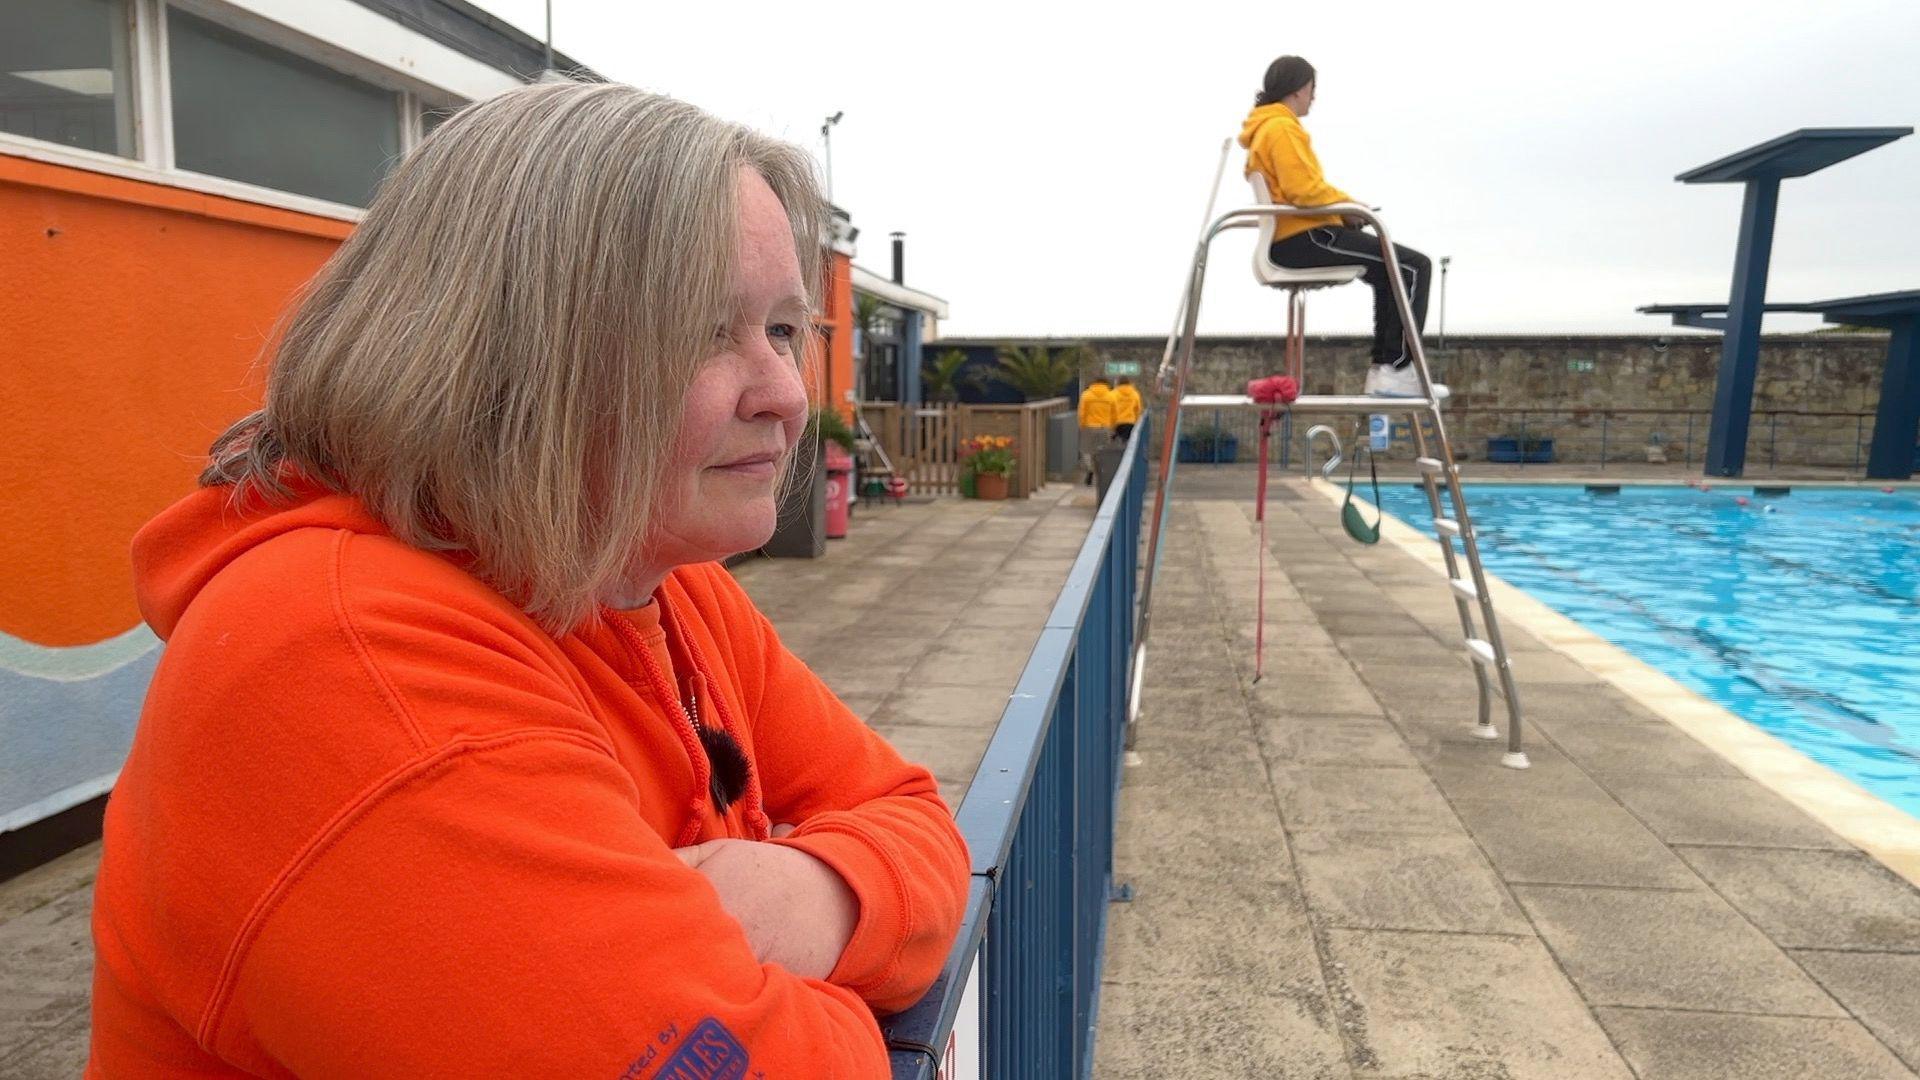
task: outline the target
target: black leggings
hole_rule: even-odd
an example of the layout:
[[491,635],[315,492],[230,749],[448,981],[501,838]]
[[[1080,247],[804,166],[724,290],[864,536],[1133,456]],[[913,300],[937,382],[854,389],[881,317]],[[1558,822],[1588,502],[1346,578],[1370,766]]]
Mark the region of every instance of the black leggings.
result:
[[[1400,365],[1411,360],[1404,341],[1403,326],[1382,261],[1379,238],[1369,232],[1343,227],[1318,227],[1272,244],[1269,256],[1276,265],[1292,268],[1343,266],[1365,267],[1361,276],[1374,290],[1374,323],[1373,362]],[[1420,333],[1424,331],[1432,276],[1430,258],[1415,250],[1395,243],[1394,249]]]

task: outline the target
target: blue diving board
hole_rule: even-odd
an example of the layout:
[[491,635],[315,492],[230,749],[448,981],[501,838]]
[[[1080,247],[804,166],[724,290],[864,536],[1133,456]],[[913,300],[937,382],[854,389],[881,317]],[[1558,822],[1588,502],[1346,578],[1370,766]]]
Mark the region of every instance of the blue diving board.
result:
[[1742,183],[1746,185],[1729,302],[1725,305],[1654,305],[1640,310],[1673,315],[1677,324],[1724,330],[1723,348],[1716,384],[1705,471],[1708,475],[1734,477],[1742,475],[1757,369],[1761,316],[1767,311],[1818,311],[1825,316],[1829,310],[1818,305],[1767,305],[1765,295],[1780,182],[1812,173],[1911,134],[1913,127],[1800,129],[1677,175],[1681,183]]
[[[1716,303],[1683,303],[1642,305],[1635,310],[1644,314],[1670,314],[1674,326],[1724,331],[1728,325],[1727,311],[1730,305],[1724,302]],[[1805,303],[1767,303],[1762,305],[1762,313],[1811,313],[1817,310],[1814,305]]]
[[1874,149],[1912,133],[1912,127],[1875,127],[1871,128],[1825,128],[1803,129],[1781,136],[1680,174],[1675,179],[1682,183],[1708,183],[1747,182],[1763,179],[1785,179],[1805,176]]
[[[1910,479],[1914,472],[1916,444],[1920,444],[1920,290],[1906,290],[1803,303],[1768,303],[1760,306],[1765,313],[1795,312],[1819,314],[1829,324],[1884,328],[1891,331],[1866,471],[1869,479]],[[1675,325],[1711,329],[1726,329],[1729,303],[1681,303],[1646,305],[1637,309],[1641,313],[1670,315]]]
[[1875,479],[1910,479],[1915,471],[1916,444],[1920,442],[1920,289],[1836,299],[1819,304],[1823,319],[1828,323],[1885,328],[1891,331],[1865,476]]

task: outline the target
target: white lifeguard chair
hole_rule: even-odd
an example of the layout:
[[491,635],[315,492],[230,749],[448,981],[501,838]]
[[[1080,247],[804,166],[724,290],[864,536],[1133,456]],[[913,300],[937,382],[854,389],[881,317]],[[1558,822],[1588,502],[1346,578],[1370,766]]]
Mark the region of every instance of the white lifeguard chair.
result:
[[[1363,268],[1342,266],[1307,268],[1284,267],[1273,262],[1270,255],[1278,218],[1274,216],[1262,216],[1258,223],[1258,236],[1252,258],[1255,279],[1262,285],[1287,291],[1287,330],[1284,371],[1299,383],[1303,378],[1306,293],[1311,290],[1347,284],[1357,280],[1363,272]],[[1257,206],[1275,206],[1264,176],[1256,170],[1247,176]]]
[[[1399,414],[1408,416],[1416,450],[1415,464],[1428,503],[1478,691],[1478,716],[1472,734],[1489,741],[1502,738],[1492,719],[1493,696],[1504,698],[1508,720],[1502,765],[1526,769],[1519,695],[1495,612],[1465,496],[1406,286],[1399,274],[1388,274],[1391,295],[1399,310],[1407,348],[1422,391],[1421,396],[1303,395],[1289,403],[1258,401],[1246,394],[1187,394],[1186,387],[1191,368],[1209,249],[1215,238],[1229,229],[1257,229],[1259,239],[1253,254],[1253,274],[1260,285],[1288,291],[1287,372],[1300,384],[1304,363],[1304,295],[1308,290],[1346,284],[1362,275],[1358,267],[1290,268],[1274,264],[1268,256],[1277,219],[1333,215],[1360,219],[1373,228],[1385,265],[1394,265],[1394,251],[1388,231],[1373,209],[1350,202],[1303,208],[1274,203],[1261,175],[1249,175],[1256,204],[1213,217],[1213,202],[1234,140],[1224,142],[1201,231],[1157,380],[1169,403],[1131,663],[1128,746],[1137,722],[1162,532],[1167,518],[1182,411],[1189,406],[1212,410],[1252,410],[1262,417],[1263,432],[1277,419],[1295,414]],[[1264,526],[1264,491],[1257,516]],[[1260,466],[1263,489],[1266,464],[1263,450]]]

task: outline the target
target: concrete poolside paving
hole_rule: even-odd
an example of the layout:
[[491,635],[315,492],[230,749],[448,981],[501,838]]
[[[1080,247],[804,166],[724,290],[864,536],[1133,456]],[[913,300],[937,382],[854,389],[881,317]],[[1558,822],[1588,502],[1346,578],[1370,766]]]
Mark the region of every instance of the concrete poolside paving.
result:
[[1090,489],[1054,483],[1025,500],[990,502],[951,500],[863,509],[847,539],[831,542],[828,558],[815,561],[750,561],[735,568],[736,575],[791,649],[905,756],[933,770],[946,801],[957,807],[1096,514]]
[[[1288,482],[1273,492],[1268,551],[1267,678],[1251,685],[1256,541],[1246,470],[1183,471],[1160,586],[1137,762],[1126,770],[1116,872],[1138,898],[1111,908],[1096,1076],[1481,1078],[1907,1077],[1920,1054],[1920,893],[1674,727],[1517,628],[1508,631],[1530,719],[1530,771],[1501,769],[1497,749],[1467,736],[1475,698],[1447,591],[1429,569],[1397,549],[1353,545],[1322,498]],[[944,501],[866,509],[823,561],[751,561],[735,571],[790,645],[905,754],[928,765],[956,805],[1094,515],[1088,489],[1056,485],[1022,503]],[[90,888],[97,846],[0,884],[0,1077],[73,1077],[85,1062]]]
[[[828,557],[813,561],[751,559],[735,568],[735,574],[795,652],[821,673],[847,702],[908,757],[927,765],[939,777],[944,797],[957,806],[1095,514],[1090,489],[1053,484],[1027,500],[992,503],[951,499],[862,508],[847,539],[830,542]],[[65,1080],[80,1075],[86,1061],[92,957],[90,933],[91,890],[99,855],[97,842],[0,884],[0,1079]]]
[[[1159,582],[1137,751],[1123,788],[1116,871],[1137,899],[1112,906],[1095,1067],[1098,1077],[1604,1078],[1914,1077],[1920,1053],[1920,891],[1697,742],[1516,626],[1504,626],[1528,718],[1529,771],[1502,768],[1499,747],[1469,737],[1476,699],[1449,592],[1431,569],[1393,546],[1360,547],[1343,534],[1332,505],[1297,481],[1282,482],[1269,499],[1268,550],[1260,551],[1246,471],[1197,469],[1181,473]],[[1266,678],[1252,684],[1256,558],[1267,559]]]

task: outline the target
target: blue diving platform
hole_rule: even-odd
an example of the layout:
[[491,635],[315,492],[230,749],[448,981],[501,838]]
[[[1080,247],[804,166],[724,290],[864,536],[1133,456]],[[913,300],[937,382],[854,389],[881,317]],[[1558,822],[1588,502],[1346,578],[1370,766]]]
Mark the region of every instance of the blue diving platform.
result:
[[[1890,293],[1805,304],[1766,304],[1765,293],[1781,181],[1813,173],[1911,134],[1913,127],[1803,128],[1677,175],[1680,183],[1743,183],[1745,191],[1729,302],[1725,304],[1660,304],[1639,308],[1641,312],[1672,315],[1674,324],[1720,330],[1724,336],[1714,398],[1705,472],[1713,476],[1742,476],[1757,370],[1761,317],[1766,312],[1817,312],[1830,322],[1891,327],[1895,333],[1882,386],[1882,400],[1868,476],[1884,476],[1879,470],[1892,467],[1880,452],[1883,425],[1908,417],[1902,479],[1912,475],[1912,417],[1920,412],[1920,380],[1913,372],[1913,315],[1890,314],[1915,293]],[[1892,428],[1886,428],[1886,439],[1899,438]]]

